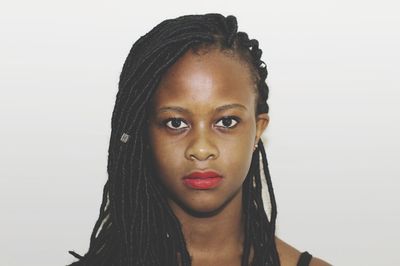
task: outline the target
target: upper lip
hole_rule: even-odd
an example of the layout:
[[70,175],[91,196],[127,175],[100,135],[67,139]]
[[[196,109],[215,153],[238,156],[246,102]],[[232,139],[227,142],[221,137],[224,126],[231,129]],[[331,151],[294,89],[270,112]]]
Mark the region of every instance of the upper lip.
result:
[[213,170],[200,171],[196,170],[197,171],[193,171],[184,177],[186,180],[186,178],[191,179],[200,179],[216,177],[221,177],[221,174]]

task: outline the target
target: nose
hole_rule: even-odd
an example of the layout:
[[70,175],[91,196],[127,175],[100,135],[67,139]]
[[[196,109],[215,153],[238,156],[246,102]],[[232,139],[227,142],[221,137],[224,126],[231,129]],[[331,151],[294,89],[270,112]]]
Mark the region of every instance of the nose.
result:
[[193,135],[187,148],[185,154],[186,159],[193,161],[196,160],[201,161],[205,161],[210,159],[214,159],[218,158],[219,154],[218,148],[215,144],[216,139],[210,131],[205,128],[201,128],[203,129],[194,130]]

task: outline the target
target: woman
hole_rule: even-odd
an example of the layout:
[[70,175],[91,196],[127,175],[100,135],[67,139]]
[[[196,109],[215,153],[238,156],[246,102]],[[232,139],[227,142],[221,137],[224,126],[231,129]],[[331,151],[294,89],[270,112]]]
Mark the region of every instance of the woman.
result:
[[[268,124],[268,88],[265,81],[267,73],[257,41],[249,38],[245,32],[237,32],[236,18],[232,16],[225,17],[219,14],[185,16],[164,21],[138,40],[133,46],[123,66],[113,116],[108,162],[108,180],[105,186],[99,218],[92,233],[89,250],[84,256],[70,252],[80,260],[72,265],[297,265],[327,265],[323,261],[313,258],[307,253],[302,253],[275,237],[276,204],[261,136]],[[261,178],[265,174],[272,211],[269,218],[264,209],[261,192]]]

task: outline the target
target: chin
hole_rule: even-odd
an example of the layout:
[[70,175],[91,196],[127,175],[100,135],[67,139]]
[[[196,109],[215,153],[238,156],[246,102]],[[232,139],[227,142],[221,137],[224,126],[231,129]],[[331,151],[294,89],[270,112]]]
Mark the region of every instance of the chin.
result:
[[191,202],[183,201],[178,201],[176,202],[182,210],[194,217],[211,217],[216,215],[220,213],[231,201],[233,197],[230,197],[225,199],[210,197],[205,196],[207,195],[198,195],[198,197],[192,198]]
[[198,206],[187,206],[183,205],[181,206],[183,210],[192,216],[202,218],[210,217],[214,216],[218,214],[223,210],[225,205],[220,205],[210,204],[208,205],[202,204]]

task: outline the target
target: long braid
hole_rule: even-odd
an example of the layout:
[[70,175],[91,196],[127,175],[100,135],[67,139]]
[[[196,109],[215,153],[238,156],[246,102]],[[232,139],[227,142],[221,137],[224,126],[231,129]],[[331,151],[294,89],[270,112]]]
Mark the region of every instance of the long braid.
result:
[[[190,266],[191,261],[179,220],[168,205],[163,189],[156,178],[152,168],[148,146],[147,124],[149,103],[164,73],[188,50],[206,47],[218,47],[222,50],[231,51],[249,63],[257,88],[257,113],[268,113],[268,88],[265,82],[267,72],[265,64],[261,59],[262,52],[256,40],[248,38],[246,33],[237,31],[237,22],[234,16],[225,17],[219,14],[181,16],[175,19],[165,20],[139,39],[132,47],[121,71],[119,86],[111,121],[112,130],[109,144],[107,169],[108,180],[104,187],[103,196],[99,217],[91,234],[89,250],[83,257],[73,251],[69,252],[80,260],[70,265],[104,266],[159,265],[175,265]],[[243,210],[245,221],[245,235],[242,265],[249,265],[250,249],[254,249],[253,265],[280,265],[274,239],[275,234],[276,206],[264,148],[260,140],[259,148],[254,152],[250,169],[243,185]],[[262,202],[259,154],[260,152],[272,207],[272,216],[268,219]]]

